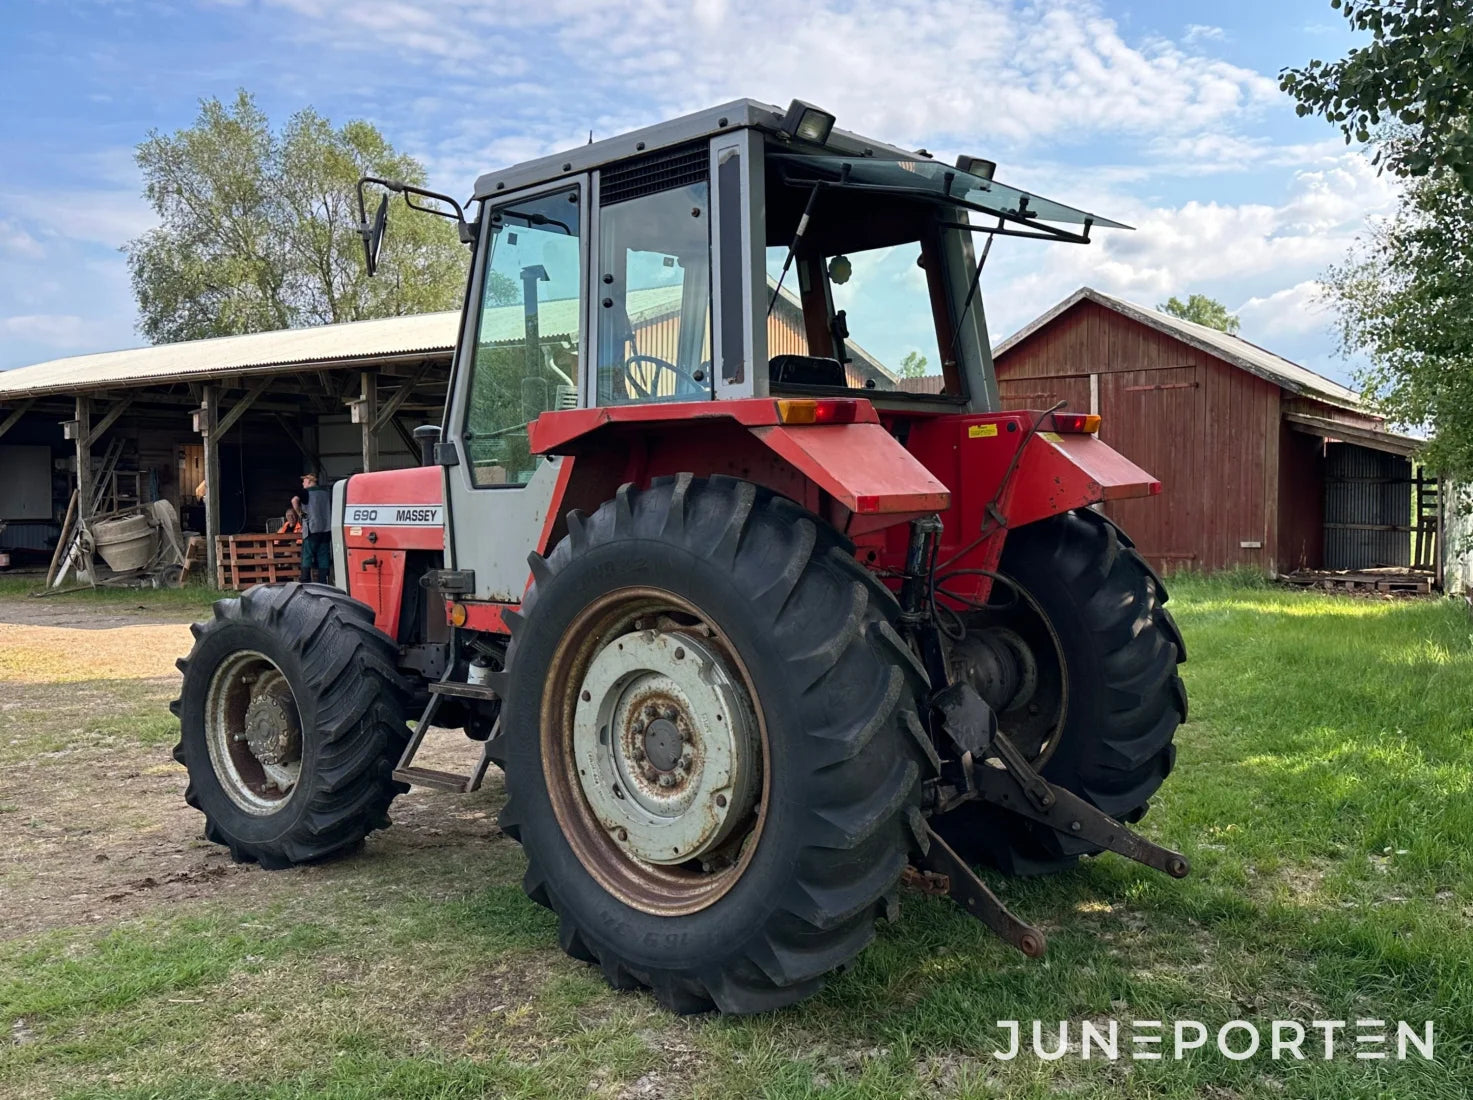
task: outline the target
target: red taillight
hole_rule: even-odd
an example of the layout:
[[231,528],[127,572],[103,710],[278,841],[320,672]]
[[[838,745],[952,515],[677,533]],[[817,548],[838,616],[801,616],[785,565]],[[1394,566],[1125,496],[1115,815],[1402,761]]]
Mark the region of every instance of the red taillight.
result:
[[1101,420],[1100,416],[1095,414],[1072,413],[1066,412],[1054,412],[1052,416],[1054,430],[1063,433],[1084,433],[1093,434],[1099,431]]
[[777,401],[779,421],[784,424],[845,424],[857,422],[858,404],[855,400],[837,399],[818,400],[804,399],[781,399]]

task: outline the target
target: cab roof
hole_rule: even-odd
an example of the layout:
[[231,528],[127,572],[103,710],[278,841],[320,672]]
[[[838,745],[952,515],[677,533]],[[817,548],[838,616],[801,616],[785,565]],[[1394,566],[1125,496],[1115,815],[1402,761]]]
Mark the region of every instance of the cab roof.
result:
[[[739,99],[644,128],[482,175],[477,181],[473,198],[478,201],[501,193],[582,173],[635,156],[747,128],[754,128],[775,136],[781,136],[785,110],[753,99]],[[884,159],[915,159],[919,154],[834,127],[823,147],[796,140],[793,145],[841,155],[878,157]]]

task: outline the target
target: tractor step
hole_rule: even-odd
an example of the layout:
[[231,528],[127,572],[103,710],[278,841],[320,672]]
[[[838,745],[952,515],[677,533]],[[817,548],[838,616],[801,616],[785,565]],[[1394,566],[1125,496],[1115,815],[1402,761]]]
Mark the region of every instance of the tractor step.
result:
[[429,690],[431,694],[488,701],[494,701],[500,698],[497,692],[488,686],[452,681],[437,681],[429,685]]
[[393,772],[393,778],[398,781],[408,783],[414,786],[428,786],[463,793],[467,791],[470,778],[464,775],[426,768],[412,767],[398,768]]
[[500,734],[500,718],[495,719],[476,767],[469,776],[411,765],[417,754],[443,700],[452,696],[489,702],[500,698],[491,688],[453,681],[440,681],[429,684],[430,699],[404,748],[393,774],[395,781],[470,794],[479,789],[492,762],[490,751]]

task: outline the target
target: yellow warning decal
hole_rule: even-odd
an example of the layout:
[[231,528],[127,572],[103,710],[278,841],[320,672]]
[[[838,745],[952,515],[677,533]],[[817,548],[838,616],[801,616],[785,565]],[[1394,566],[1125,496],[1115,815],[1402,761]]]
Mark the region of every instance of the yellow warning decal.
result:
[[1042,438],[1051,442],[1058,443],[1063,442],[1059,433],[1047,431],[1042,431],[1037,434]]
[[998,425],[991,423],[987,424],[980,424],[969,426],[968,431],[969,438],[981,438],[998,436]]

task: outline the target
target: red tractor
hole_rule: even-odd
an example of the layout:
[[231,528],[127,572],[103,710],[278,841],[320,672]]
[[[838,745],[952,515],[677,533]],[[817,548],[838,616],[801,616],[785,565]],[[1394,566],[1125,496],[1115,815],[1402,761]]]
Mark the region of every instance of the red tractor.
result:
[[[1043,952],[1044,936],[1006,909],[971,870],[979,862],[1016,874],[1055,870],[1106,848],[1180,877],[1186,860],[1129,830],[1173,766],[1173,734],[1187,711],[1178,665],[1186,655],[1160,580],[1098,504],[1158,492],[1160,483],[1097,439],[1098,416],[1074,410],[1003,411],[978,286],[992,236],[1080,242],[1111,222],[994,181],[991,162],[964,156],[953,165],[834,128],[832,115],[797,101],[786,111],[745,99],[480,178],[470,208],[406,184],[364,180],[455,221],[475,253],[442,426],[421,428],[422,466],[353,476],[334,487],[334,584],[261,586],[217,604],[184,666],[179,758],[209,838],[270,869],[323,858],[359,845],[411,783],[473,792],[493,762],[506,776],[501,828],[526,851],[525,892],[558,915],[560,944],[620,988],[647,986],[673,1011],[759,1012],[803,999],[868,944],[904,882],[953,897],[1027,955]],[[461,729],[485,748],[470,776],[414,766],[430,728]],[[388,193],[360,228],[372,270],[386,225]]]

